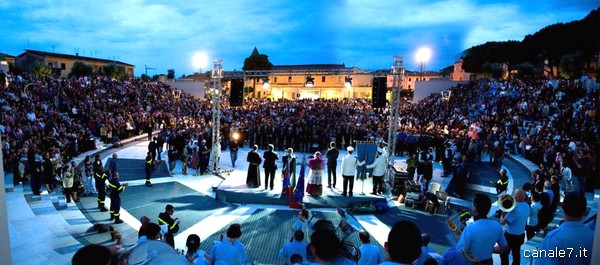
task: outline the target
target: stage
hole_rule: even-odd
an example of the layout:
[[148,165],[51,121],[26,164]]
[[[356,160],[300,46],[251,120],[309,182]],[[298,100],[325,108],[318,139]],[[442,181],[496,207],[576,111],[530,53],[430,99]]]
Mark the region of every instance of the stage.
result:
[[[257,188],[249,188],[246,184],[246,172],[241,170],[235,170],[229,173],[221,175],[224,179],[218,186],[214,187],[215,199],[225,202],[239,204],[289,205],[290,200],[286,197],[281,199],[282,187],[282,183],[281,172],[276,172],[275,183],[273,190],[266,190],[264,186],[264,172],[262,171],[261,182],[263,185]],[[342,179],[339,175],[337,179],[336,188],[327,188],[326,177],[324,177],[323,194],[319,197],[314,197],[304,193],[303,203],[306,208],[348,208],[355,204],[372,203],[379,201],[387,201],[383,195],[377,196],[369,194],[372,190],[372,179],[366,179],[362,188],[363,181],[355,180],[352,198],[342,196]],[[365,194],[361,194],[363,190]]]

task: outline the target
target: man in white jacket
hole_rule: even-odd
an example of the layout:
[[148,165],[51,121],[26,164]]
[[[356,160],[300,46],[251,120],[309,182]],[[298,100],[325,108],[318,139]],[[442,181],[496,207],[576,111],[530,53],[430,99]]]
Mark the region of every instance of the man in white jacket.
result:
[[386,170],[387,164],[387,160],[383,153],[383,149],[379,148],[377,150],[378,156],[372,164],[365,166],[368,168],[373,168],[372,177],[373,175],[373,190],[372,195],[383,194],[384,185],[383,180]]
[[357,157],[353,153],[354,149],[352,146],[348,146],[347,149],[348,154],[344,157],[342,159],[341,167],[342,171],[343,183],[343,191],[342,196],[347,196],[348,194],[351,198],[353,195],[353,191],[354,179],[356,175],[356,170],[357,166],[361,166],[365,164],[365,161],[359,162]]

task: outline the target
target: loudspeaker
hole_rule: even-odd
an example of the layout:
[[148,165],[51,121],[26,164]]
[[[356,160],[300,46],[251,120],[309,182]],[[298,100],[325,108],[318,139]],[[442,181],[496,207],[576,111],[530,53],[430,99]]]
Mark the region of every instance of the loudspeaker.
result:
[[232,79],[231,82],[231,86],[229,102],[230,106],[242,106],[243,104],[243,89],[244,83],[243,79]]
[[373,80],[372,85],[372,107],[375,108],[384,108],[386,104],[387,82],[387,81],[386,77],[374,77]]

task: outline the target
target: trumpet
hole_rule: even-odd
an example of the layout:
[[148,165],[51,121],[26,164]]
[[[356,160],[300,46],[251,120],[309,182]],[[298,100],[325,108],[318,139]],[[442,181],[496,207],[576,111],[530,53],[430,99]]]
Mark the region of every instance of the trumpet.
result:
[[511,212],[516,206],[516,200],[512,195],[508,194],[504,194],[498,198],[498,209],[505,213]]

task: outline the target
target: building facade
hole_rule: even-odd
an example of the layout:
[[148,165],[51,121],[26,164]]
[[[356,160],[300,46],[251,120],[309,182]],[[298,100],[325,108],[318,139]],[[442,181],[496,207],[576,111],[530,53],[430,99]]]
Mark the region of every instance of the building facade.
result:
[[112,63],[124,67],[127,76],[134,77],[134,70],[135,66],[133,65],[118,61],[95,58],[91,57],[79,56],[79,54],[71,55],[67,54],[63,54],[26,49],[25,52],[16,57],[15,63],[23,65],[28,65],[36,61],[41,61],[50,66],[52,69],[54,75],[61,78],[67,78],[75,62],[81,62],[92,66],[94,73],[101,73],[104,66]]

